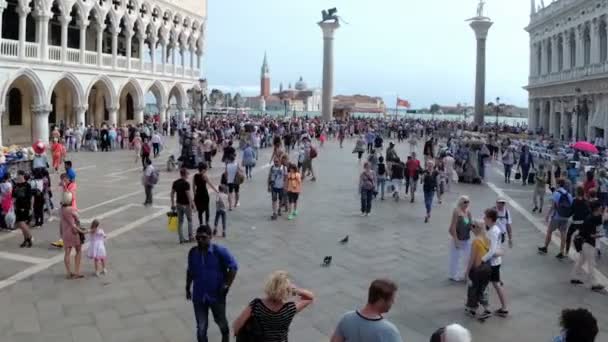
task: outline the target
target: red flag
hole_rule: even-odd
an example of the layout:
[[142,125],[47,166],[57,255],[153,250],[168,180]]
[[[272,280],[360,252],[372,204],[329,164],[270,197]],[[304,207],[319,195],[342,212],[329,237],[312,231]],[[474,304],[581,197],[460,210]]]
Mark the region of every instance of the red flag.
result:
[[411,105],[410,105],[409,101],[398,98],[397,99],[397,107],[401,107],[410,108]]

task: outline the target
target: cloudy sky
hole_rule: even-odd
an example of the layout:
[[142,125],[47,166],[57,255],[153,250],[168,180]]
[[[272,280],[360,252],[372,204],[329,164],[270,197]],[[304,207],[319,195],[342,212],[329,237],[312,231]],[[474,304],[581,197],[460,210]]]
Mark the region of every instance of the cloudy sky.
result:
[[[265,50],[268,54],[272,88],[277,89],[280,83],[295,83],[301,75],[310,87],[320,87],[322,76],[322,32],[316,24],[320,19],[320,10],[337,6],[344,25],[336,32],[335,46],[335,94],[360,93],[383,97],[389,106],[394,105],[396,95],[409,99],[414,108],[427,106],[436,102],[442,104],[473,103],[475,68],[475,41],[473,32],[465,21],[476,13],[477,0],[384,0],[378,1],[356,0],[208,0],[207,45],[205,59],[205,73],[211,87],[252,95],[259,94],[260,67]],[[486,103],[498,97],[504,102],[527,106],[527,94],[522,88],[527,82],[529,58],[528,37],[524,29],[529,19],[530,0],[487,0],[485,14],[494,20],[487,42],[487,64]]]

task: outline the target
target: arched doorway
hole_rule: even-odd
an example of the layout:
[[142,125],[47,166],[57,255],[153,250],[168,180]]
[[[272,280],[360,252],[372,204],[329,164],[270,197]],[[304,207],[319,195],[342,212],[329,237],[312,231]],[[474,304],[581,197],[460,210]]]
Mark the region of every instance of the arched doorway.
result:
[[137,124],[143,122],[143,103],[144,105],[143,96],[143,92],[135,80],[129,80],[122,88],[119,94],[119,101],[118,122],[121,124],[128,123]]
[[89,88],[87,97],[88,109],[85,118],[86,125],[92,125],[100,127],[102,123],[111,120],[110,115],[111,109],[116,107],[114,89],[110,80],[104,77],[101,77],[93,82]]
[[165,91],[161,83],[157,81],[150,86],[147,91],[145,95],[146,108],[145,109],[145,116],[153,117],[156,119],[157,116],[162,123],[166,114],[166,98]]
[[183,121],[185,118],[185,113],[184,111],[186,107],[187,96],[184,90],[182,85],[178,83],[173,86],[170,91],[168,96],[169,110],[171,116],[175,116],[178,121]]
[[77,114],[78,107],[82,106],[83,92],[82,88],[76,77],[71,74],[65,74],[51,89],[51,103],[52,107],[48,122],[52,126],[60,126],[62,125],[75,127],[79,124]]
[[1,118],[2,130],[2,146],[8,146],[14,144],[28,144],[32,142],[34,134],[43,134],[45,138],[41,136],[43,140],[48,139],[48,126],[45,124],[34,127],[33,113],[36,108],[46,104],[44,96],[44,92],[42,84],[32,72],[22,72],[7,84],[2,93],[4,106],[5,111]]

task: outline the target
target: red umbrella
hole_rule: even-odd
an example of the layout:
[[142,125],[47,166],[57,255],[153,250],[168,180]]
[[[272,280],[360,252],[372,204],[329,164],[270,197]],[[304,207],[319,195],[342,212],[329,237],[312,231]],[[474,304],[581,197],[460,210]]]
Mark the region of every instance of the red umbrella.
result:
[[573,148],[576,149],[580,151],[592,153],[599,153],[598,149],[592,144],[588,142],[584,141],[579,141],[572,145]]

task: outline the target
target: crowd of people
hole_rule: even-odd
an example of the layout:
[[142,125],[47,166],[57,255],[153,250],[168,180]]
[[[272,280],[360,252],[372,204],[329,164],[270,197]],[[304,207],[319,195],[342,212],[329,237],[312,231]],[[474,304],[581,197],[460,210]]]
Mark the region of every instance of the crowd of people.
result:
[[[284,120],[269,118],[218,117],[186,123],[166,123],[163,127],[152,120],[136,126],[89,128],[58,127],[51,132],[52,168],[47,161],[44,146],[38,146],[31,175],[19,171],[14,181],[8,174],[0,185],[3,222],[22,231],[24,248],[32,247],[31,212],[36,226],[44,224],[44,213],[50,214],[54,207],[49,169],[58,172],[64,161],[59,198],[60,238],[54,245],[64,248],[66,277],[73,280],[83,277],[80,267],[83,241],[90,240],[87,256],[94,262],[94,272],[98,277],[106,273],[107,252],[104,243],[105,233],[97,219],[87,229],[81,226],[76,205],[76,174],[66,152],[82,150],[82,145],[91,151],[131,148],[143,166],[142,179],[146,206],[153,205],[153,190],[159,180],[159,172],[150,157],[157,157],[164,145],[164,136],[177,131],[180,147],[172,155],[179,170],[179,178],[171,184],[171,206],[178,219],[177,239],[180,244],[195,242],[188,254],[186,298],[193,302],[198,341],[207,341],[208,313],[210,308],[225,342],[230,340],[230,333],[244,340],[287,341],[290,324],[295,316],[315,301],[313,292],[295,286],[285,271],[273,271],[265,285],[263,298],[254,298],[241,312],[230,327],[226,315],[226,297],[237,274],[238,262],[229,249],[211,242],[216,236],[227,237],[227,215],[241,206],[240,193],[245,180],[254,178],[262,149],[271,149],[266,181],[271,221],[283,216],[289,221],[297,218],[301,193],[306,181],[317,181],[313,164],[323,143],[328,139],[337,140],[341,149],[346,139],[354,143],[353,152],[363,167],[358,182],[362,217],[372,214],[372,203],[390,198],[400,202],[403,190],[410,203],[414,203],[420,187],[425,206],[424,223],[430,222],[434,199],[440,202],[453,183],[485,178],[485,164],[500,159],[505,167],[505,183],[510,183],[510,174],[515,163],[526,184],[530,170],[535,171],[534,206],[542,213],[547,182],[543,164],[536,170],[533,157],[524,146],[516,156],[510,143],[496,135],[496,126],[473,127],[468,124],[442,121],[361,119],[342,122],[303,118]],[[504,317],[510,314],[500,269],[506,250],[513,246],[513,221],[505,198],[498,198],[495,204],[484,211],[483,221],[475,221],[470,211],[471,199],[461,195],[455,205],[449,227],[450,248],[448,278],[456,283],[467,282],[465,313],[482,321],[493,315]],[[558,258],[566,257],[572,242],[580,255],[572,273],[572,284],[580,284],[584,264],[588,270],[585,281],[595,291],[604,290],[594,276],[597,232],[595,228],[608,219],[605,210],[608,188],[595,180],[593,171],[579,187],[577,178],[554,176],[553,196],[547,215],[548,227],[546,244],[538,249],[546,254],[553,231],[558,230],[563,241]],[[358,310],[343,314],[331,338],[331,342],[403,341],[399,329],[383,316],[394,304],[398,287],[391,279],[376,279],[370,285],[366,304]],[[598,332],[596,319],[585,309],[566,309],[561,316],[562,334],[555,339],[560,342],[593,342]],[[472,342],[471,332],[457,324],[452,324],[433,332],[430,342]],[[484,131],[492,132],[478,142],[465,139],[466,130]],[[492,313],[488,300],[489,285],[496,291],[500,306]],[[410,151],[401,156],[391,139],[408,142]],[[220,181],[216,185],[206,173],[214,167],[222,170]],[[523,132],[525,127],[505,127],[500,132]],[[215,217],[211,222],[210,205],[212,195],[215,201]],[[423,161],[417,159],[418,142],[422,145]],[[199,225],[192,219],[196,209]]]

